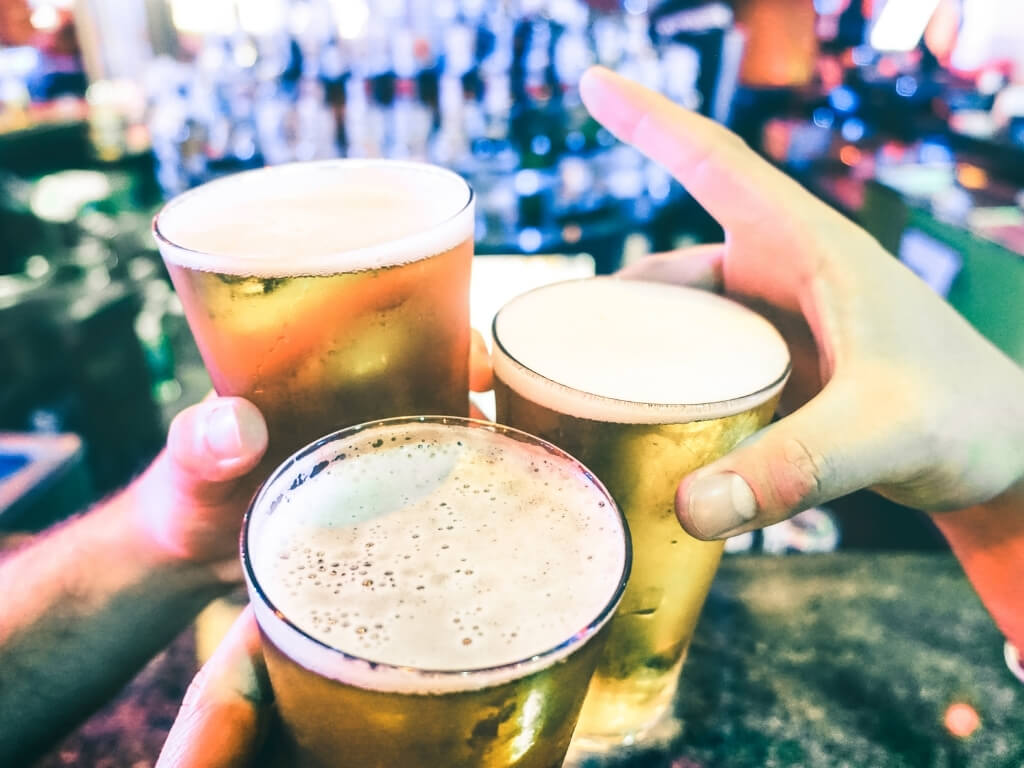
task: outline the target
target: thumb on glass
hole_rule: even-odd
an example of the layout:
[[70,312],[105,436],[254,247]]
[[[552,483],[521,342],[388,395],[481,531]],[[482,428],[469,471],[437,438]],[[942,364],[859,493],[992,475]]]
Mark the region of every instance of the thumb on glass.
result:
[[776,523],[810,507],[882,481],[890,469],[879,446],[885,444],[884,432],[846,393],[850,389],[834,379],[820,394],[798,410],[742,442],[730,453],[684,478],[676,494],[676,511],[682,525],[691,535],[704,540],[725,538]]

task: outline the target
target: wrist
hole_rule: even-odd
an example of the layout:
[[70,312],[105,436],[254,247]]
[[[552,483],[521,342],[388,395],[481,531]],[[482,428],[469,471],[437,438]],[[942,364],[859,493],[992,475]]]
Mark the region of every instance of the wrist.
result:
[[932,514],[932,518],[950,542],[974,550],[1005,546],[1018,536],[1024,536],[1024,478],[1021,478],[1001,493],[985,502],[959,509]]
[[241,570],[237,555],[233,553],[227,557],[196,558],[172,541],[167,540],[145,515],[145,504],[139,497],[140,489],[132,486],[96,512],[97,522],[114,540],[109,543],[114,557],[131,559],[140,571],[164,579],[169,579],[184,589],[212,593],[211,598],[236,586],[241,580]]
[[934,515],[933,519],[949,543],[975,589],[1000,629],[1010,642],[1018,648],[1024,647],[1024,480],[1020,480],[998,496],[986,502],[963,509]]

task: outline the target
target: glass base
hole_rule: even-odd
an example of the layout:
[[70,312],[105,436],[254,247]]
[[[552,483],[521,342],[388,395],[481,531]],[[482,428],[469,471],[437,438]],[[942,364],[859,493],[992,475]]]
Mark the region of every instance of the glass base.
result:
[[564,763],[564,768],[600,768],[630,761],[642,754],[666,751],[681,738],[684,731],[683,721],[674,715],[672,711],[667,711],[663,716],[642,730],[630,734],[624,738],[612,739],[603,739],[590,737],[580,738],[574,737]]
[[670,669],[661,671],[645,670],[647,674],[636,674],[624,679],[607,678],[595,675],[588,692],[573,739],[573,745],[579,745],[579,749],[598,754],[650,741],[659,741],[661,732],[673,720],[674,704],[679,687],[680,674],[686,655],[686,650]]

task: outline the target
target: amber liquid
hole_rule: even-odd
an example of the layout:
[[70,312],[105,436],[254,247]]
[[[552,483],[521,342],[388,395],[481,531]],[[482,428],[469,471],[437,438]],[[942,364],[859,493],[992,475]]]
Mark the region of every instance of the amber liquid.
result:
[[382,692],[355,687],[319,676],[292,661],[264,635],[264,652],[282,725],[275,744],[275,764],[306,768],[554,768],[562,765],[582,702],[605,636],[606,628],[567,658],[539,672],[514,681],[478,690],[431,695]]
[[270,443],[264,465],[266,473],[297,449],[333,430],[378,418],[418,414],[467,415],[469,329],[468,300],[472,239],[448,251],[409,263],[373,270],[325,275],[277,277],[236,276],[195,270],[168,263],[168,269],[217,394],[246,397],[257,405],[267,420]]
[[723,418],[679,424],[630,425],[581,419],[552,411],[519,395],[498,379],[495,384],[498,421],[542,437],[577,457],[605,484],[627,519],[633,543],[633,567],[624,597],[610,624],[609,638],[586,699],[577,730],[577,740],[584,745],[608,745],[632,742],[653,726],[668,712],[675,694],[682,664],[723,550],[723,542],[704,542],[689,536],[680,526],[674,511],[674,494],[682,477],[725,454],[743,439],[769,422],[777,404],[776,397],[747,412]]

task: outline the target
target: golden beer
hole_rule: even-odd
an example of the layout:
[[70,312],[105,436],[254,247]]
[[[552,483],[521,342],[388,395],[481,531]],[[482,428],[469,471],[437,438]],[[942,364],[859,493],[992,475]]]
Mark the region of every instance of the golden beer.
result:
[[283,765],[346,767],[551,768],[561,765],[610,619],[629,575],[630,549],[626,525],[609,495],[582,465],[555,447],[516,430],[466,419],[424,417],[385,420],[337,432],[295,455],[264,485],[246,516],[242,547],[247,583],[263,638],[268,669],[283,727]]
[[268,422],[270,445],[263,466],[269,470],[294,450],[333,429],[382,417],[419,413],[465,415],[467,408],[469,330],[468,295],[473,243],[473,205],[471,189],[458,175],[429,165],[381,160],[341,160],[287,165],[246,172],[208,183],[171,201],[155,219],[154,228],[165,262],[217,393],[245,397],[256,403]]
[[778,332],[752,311],[720,297],[689,288],[598,277],[546,286],[513,299],[497,315],[494,324],[497,420],[548,439],[585,463],[605,483],[629,522],[635,554],[632,574],[587,697],[576,734],[583,749],[633,742],[657,723],[670,707],[686,652],[722,552],[723,543],[698,541],[682,531],[674,511],[675,490],[683,476],[723,455],[770,420],[789,370],[788,350]]

